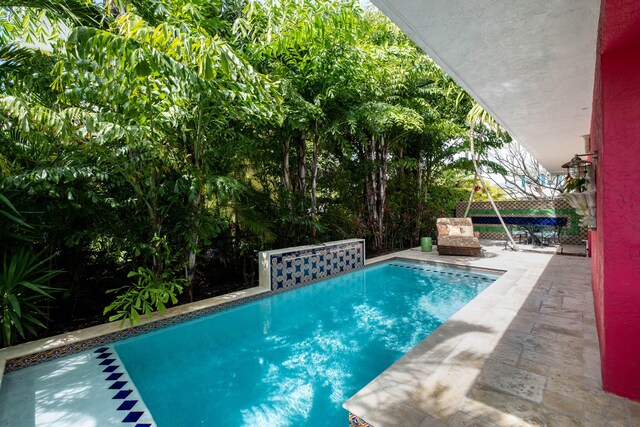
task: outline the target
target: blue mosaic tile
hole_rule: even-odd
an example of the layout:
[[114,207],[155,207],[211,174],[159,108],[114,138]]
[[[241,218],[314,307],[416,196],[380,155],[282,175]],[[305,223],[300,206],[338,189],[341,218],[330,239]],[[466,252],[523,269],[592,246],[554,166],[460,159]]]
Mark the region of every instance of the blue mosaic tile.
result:
[[98,356],[96,357],[99,359],[106,359],[112,355],[114,353],[108,353],[104,352],[102,353]]
[[151,427],[152,425],[147,423],[145,424],[139,424],[141,423],[137,424],[136,423],[135,427]]
[[109,381],[114,381],[119,379],[123,374],[124,373],[113,373],[107,377],[106,380]]
[[143,412],[138,411],[134,411],[132,412],[131,412],[124,418],[122,422],[125,423],[132,423],[136,422],[140,419],[143,414]]
[[335,244],[324,248],[318,247],[307,249],[297,250],[282,254],[272,255],[270,260],[271,272],[271,290],[284,290],[307,284],[330,277],[335,274],[360,268],[364,265],[364,241],[358,241],[341,244]]
[[126,400],[116,409],[119,410],[130,410],[136,405],[138,401],[136,400]]
[[117,394],[112,397],[112,399],[117,399],[121,400],[122,399],[126,399],[132,392],[132,390],[120,390]]
[[107,359],[103,360],[100,364],[101,365],[109,365],[115,361],[115,359]]
[[103,348],[98,348],[98,349],[93,352],[95,353],[102,353],[108,350],[108,348],[106,347],[101,347]]
[[108,388],[111,389],[120,389],[124,387],[127,383],[127,381],[116,381]]
[[112,365],[110,366],[109,366],[104,369],[103,368],[103,372],[110,373],[114,371],[120,367],[117,365]]

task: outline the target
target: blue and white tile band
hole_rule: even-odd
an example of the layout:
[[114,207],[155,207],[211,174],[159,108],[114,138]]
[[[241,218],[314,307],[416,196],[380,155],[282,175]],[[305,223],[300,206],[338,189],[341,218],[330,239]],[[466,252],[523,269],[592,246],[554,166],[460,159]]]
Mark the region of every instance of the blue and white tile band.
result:
[[132,381],[128,375],[124,366],[113,346],[101,347],[93,352],[97,354],[96,359],[105,377],[105,384],[114,395],[110,398],[118,405],[116,410],[121,412],[123,424],[138,427],[150,427],[155,426],[151,414],[144,404]]
[[363,267],[365,262],[365,242],[361,239],[347,240],[327,243],[322,245],[298,247],[261,252],[260,257],[260,286],[268,287],[271,291],[278,292],[313,283]]
[[104,346],[97,349],[81,352],[64,358],[43,363],[21,370],[5,374],[0,389],[0,426],[15,427],[93,427],[111,426],[134,427],[151,427],[156,425],[151,414],[145,405],[120,359],[112,346]]
[[398,267],[403,268],[414,270],[431,272],[434,273],[443,274],[461,277],[465,277],[477,279],[487,281],[495,281],[495,277],[489,278],[491,277],[480,276],[472,272],[468,273],[461,273],[448,271],[441,269],[432,268],[425,266],[417,266],[401,264],[393,263],[389,263],[390,266]]

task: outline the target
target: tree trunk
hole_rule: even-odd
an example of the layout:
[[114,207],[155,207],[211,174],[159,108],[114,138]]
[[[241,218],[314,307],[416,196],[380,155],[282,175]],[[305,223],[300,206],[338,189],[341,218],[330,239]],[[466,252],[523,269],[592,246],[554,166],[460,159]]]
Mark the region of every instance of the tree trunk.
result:
[[[312,157],[311,172],[311,199],[310,214],[311,220],[314,224],[316,222],[317,210],[317,185],[318,163],[318,136],[317,133],[313,139]],[[316,229],[315,224],[311,230],[312,236],[314,239],[316,236]]]
[[196,219],[202,203],[202,195],[199,191],[192,205],[194,210],[193,217],[193,221],[189,241],[189,245],[188,260],[186,274],[187,283],[186,284],[187,295],[189,302],[193,302],[193,280],[195,275],[195,271],[199,241],[199,237],[200,221]]
[[374,247],[378,252],[381,248],[381,237],[378,228],[378,188],[377,181],[378,173],[376,173],[375,167],[377,156],[377,145],[375,136],[371,136],[370,141],[370,145],[366,154],[372,169],[366,176],[366,196],[367,220],[367,225],[372,232],[374,241]]
[[384,235],[384,213],[386,205],[386,187],[388,167],[388,141],[383,134],[381,137],[380,152],[379,183],[378,208],[378,232],[380,233],[381,239],[380,243],[382,246]]
[[296,194],[303,200],[306,190],[306,135],[303,131],[298,140],[297,153],[298,158],[297,169],[298,174],[297,175]]
[[[371,224],[377,223],[377,189],[376,176],[375,172],[367,173],[366,180],[366,200],[368,220]],[[375,137],[371,136],[371,144],[369,148],[369,153],[367,153],[369,159],[372,165],[375,164],[376,154],[376,144]]]
[[290,139],[286,138],[284,142],[284,147],[283,170],[283,184],[285,188],[291,190],[290,172],[290,160],[289,162],[290,156]]
[[418,158],[418,165],[417,165],[415,177],[416,177],[416,185],[417,191],[418,203],[422,203],[424,201],[422,193],[422,175],[421,154]]
[[431,166],[427,166],[426,170],[424,172],[424,183],[423,196],[426,201],[426,199],[430,190],[430,186],[433,174],[433,169]]
[[163,273],[164,265],[163,247],[161,238],[162,226],[162,217],[159,210],[157,196],[155,187],[156,179],[156,174],[152,173],[150,183],[152,198],[147,205],[151,221],[152,241],[152,245],[154,249],[152,256],[152,270],[155,276],[158,277]]
[[[198,110],[198,114],[196,122],[195,136],[193,140],[192,155],[192,174],[196,177],[196,193],[191,202],[188,202],[188,206],[191,213],[191,222],[188,237],[188,254],[186,272],[186,290],[189,303],[193,301],[193,282],[197,258],[201,223],[199,219],[200,215],[204,208],[204,197],[203,199],[204,183],[202,177],[204,173],[204,165],[203,161],[205,156],[204,135],[205,129],[202,116],[203,105]],[[184,137],[186,143],[186,134]]]

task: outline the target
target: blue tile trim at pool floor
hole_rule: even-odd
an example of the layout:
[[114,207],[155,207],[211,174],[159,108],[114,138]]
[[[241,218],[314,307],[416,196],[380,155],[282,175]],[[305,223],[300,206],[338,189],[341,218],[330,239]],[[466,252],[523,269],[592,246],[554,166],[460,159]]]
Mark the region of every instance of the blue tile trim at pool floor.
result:
[[100,348],[71,355],[63,359],[54,360],[25,369],[6,374],[3,378],[0,390],[0,426],[16,427],[37,426],[61,426],[65,425],[90,426],[155,427],[156,425],[151,414],[115,350],[112,346],[104,346]]
[[151,427],[155,425],[152,421],[151,414],[133,389],[133,383],[126,373],[125,369],[115,350],[111,347],[101,347],[93,352],[99,355],[96,358],[100,367],[105,366],[102,370],[105,376],[104,380],[108,389],[114,394],[111,399],[119,403],[116,411],[122,411],[122,423],[125,425],[130,425],[134,423],[134,427]]

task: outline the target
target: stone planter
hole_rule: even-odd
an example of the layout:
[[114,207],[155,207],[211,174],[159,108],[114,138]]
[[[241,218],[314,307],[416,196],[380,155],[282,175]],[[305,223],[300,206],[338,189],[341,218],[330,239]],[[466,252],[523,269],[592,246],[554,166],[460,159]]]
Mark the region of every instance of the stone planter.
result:
[[575,209],[577,214],[581,217],[580,224],[591,229],[596,229],[596,190],[588,190],[590,191],[563,194],[562,197],[565,200]]

